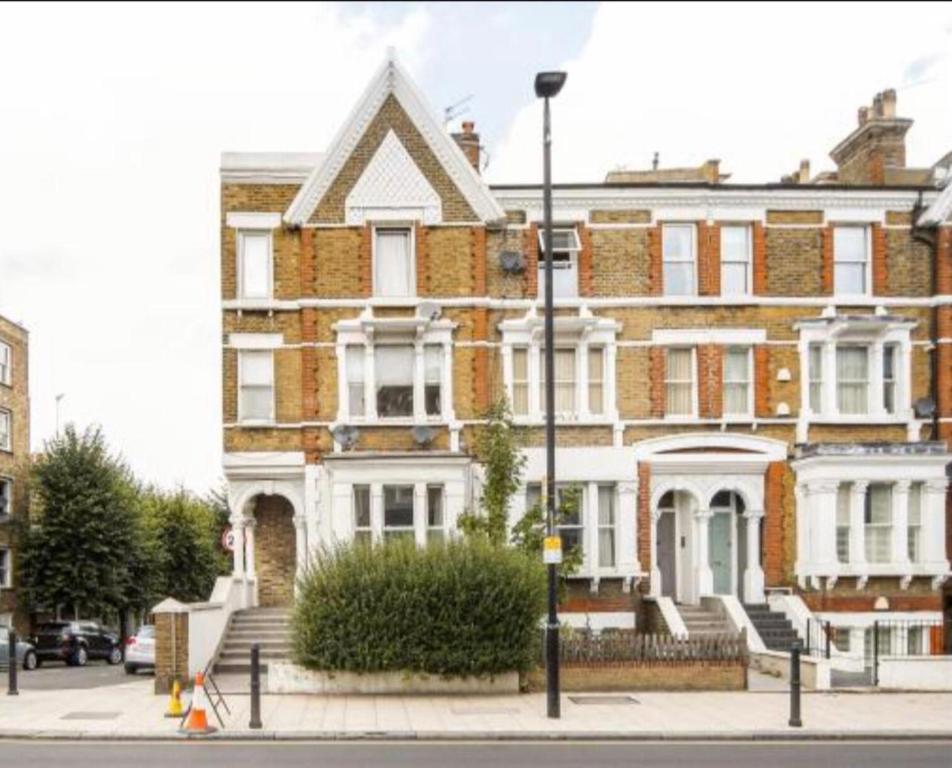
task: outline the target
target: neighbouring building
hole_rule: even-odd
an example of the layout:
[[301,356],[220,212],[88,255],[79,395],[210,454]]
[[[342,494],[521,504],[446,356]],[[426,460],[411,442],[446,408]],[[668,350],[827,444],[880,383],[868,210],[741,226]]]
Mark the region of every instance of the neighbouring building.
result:
[[[633,604],[643,595],[689,606],[718,593],[758,605],[772,589],[797,593],[814,616],[834,622],[842,646],[863,645],[874,617],[941,617],[943,586],[949,574],[948,475],[952,429],[952,162],[948,155],[932,168],[907,168],[903,141],[912,121],[897,117],[895,93],[887,90],[860,113],[858,126],[831,152],[838,170],[812,177],[806,164],[778,183],[731,184],[715,160],[695,168],[611,172],[602,183],[555,185],[557,482],[581,487],[581,512],[560,531],[585,558],[562,607],[563,615],[603,625],[630,625]],[[480,176],[480,141],[471,122],[451,136],[398,63],[389,59],[379,71],[325,153],[224,153],[221,168],[221,236],[224,456],[236,542],[235,573],[254,576],[260,605],[286,604],[293,594],[295,575],[321,546],[342,540],[413,536],[420,544],[454,535],[456,518],[476,502],[481,475],[471,456],[474,432],[490,402],[505,395],[530,436],[525,484],[511,511],[515,519],[539,496],[544,470],[540,234],[542,191],[536,184],[489,186]]]
[[17,578],[16,566],[15,521],[26,516],[28,503],[27,482],[30,436],[28,381],[28,332],[21,326],[0,316],[0,626],[15,625],[22,633],[28,629],[28,615],[18,609],[15,589]]

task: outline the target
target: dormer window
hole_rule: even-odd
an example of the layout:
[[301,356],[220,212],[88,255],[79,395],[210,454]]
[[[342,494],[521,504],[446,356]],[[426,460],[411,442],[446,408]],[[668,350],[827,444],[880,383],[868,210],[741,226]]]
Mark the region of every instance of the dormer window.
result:
[[[581,247],[576,228],[554,228],[552,237],[553,298],[573,298],[578,296],[578,255]],[[545,238],[544,229],[539,229],[538,285],[539,297],[545,296]]]
[[416,294],[412,230],[408,227],[377,227],[374,232],[374,295],[380,297],[410,297]]

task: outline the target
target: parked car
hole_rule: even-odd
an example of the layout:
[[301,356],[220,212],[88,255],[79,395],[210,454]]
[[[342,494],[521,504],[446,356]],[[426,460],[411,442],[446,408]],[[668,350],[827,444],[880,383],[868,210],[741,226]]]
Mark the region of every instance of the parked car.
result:
[[39,661],[54,660],[63,661],[72,666],[85,666],[90,659],[102,659],[111,664],[120,664],[123,660],[123,651],[119,636],[115,633],[102,628],[94,621],[52,621],[39,624],[33,643]]
[[[36,651],[33,644],[18,638],[16,646],[16,661],[26,670],[35,670],[39,663]],[[0,666],[6,667],[9,662],[9,629],[6,627],[0,627]]]
[[127,674],[134,674],[142,669],[155,669],[155,626],[146,624],[139,627],[135,635],[128,637],[125,652],[125,662],[124,667]]

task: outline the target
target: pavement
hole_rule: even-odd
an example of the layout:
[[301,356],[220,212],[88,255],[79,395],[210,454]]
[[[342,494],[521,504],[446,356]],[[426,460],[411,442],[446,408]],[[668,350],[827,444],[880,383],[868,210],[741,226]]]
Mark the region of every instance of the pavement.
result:
[[[952,741],[952,693],[805,692],[802,699],[803,728],[788,727],[789,695],[784,691],[690,693],[642,692],[630,694],[562,696],[562,717],[556,721],[545,716],[545,694],[466,696],[354,696],[262,695],[261,704],[262,730],[249,729],[250,695],[233,693],[225,697],[230,713],[222,712],[224,728],[209,710],[208,721],[220,729],[209,738],[249,740],[353,740],[360,739],[492,741],[501,740],[742,740],[847,739],[866,740],[935,739]],[[38,739],[181,740],[177,720],[164,718],[168,698],[154,695],[151,678],[132,679],[112,686],[68,692],[23,689],[18,697],[0,696],[0,738]]]
[[949,762],[948,743],[907,743],[780,742],[691,744],[675,743],[501,743],[289,742],[252,743],[196,742],[164,744],[161,749],[149,749],[150,745],[117,743],[33,742],[0,742],[0,760],[11,766],[90,768],[166,768],[170,765],[184,765],[193,768],[258,768],[264,764],[278,768],[365,768],[369,766],[405,766],[415,768],[484,768],[488,766],[565,768],[581,766],[588,768],[681,768],[689,766],[744,768],[801,768],[805,766],[883,768],[912,765],[921,768],[947,768]]

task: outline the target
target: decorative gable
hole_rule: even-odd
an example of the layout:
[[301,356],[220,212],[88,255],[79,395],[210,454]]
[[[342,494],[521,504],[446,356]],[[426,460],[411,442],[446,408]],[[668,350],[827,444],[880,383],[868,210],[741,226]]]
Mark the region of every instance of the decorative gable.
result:
[[345,222],[347,215],[347,202],[386,139],[393,133],[417,170],[440,198],[443,220],[452,222],[495,221],[505,219],[505,214],[485,183],[426,103],[416,87],[391,55],[372,81],[331,145],[324,160],[308,177],[285,214],[285,223],[299,226],[308,222]]
[[393,130],[390,130],[347,197],[345,204],[345,219],[347,224],[361,225],[370,220],[420,220],[426,224],[439,223],[442,219],[442,208],[440,196],[421,171]]

